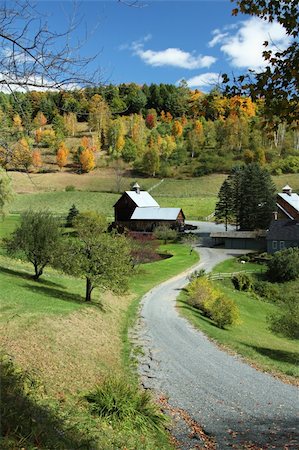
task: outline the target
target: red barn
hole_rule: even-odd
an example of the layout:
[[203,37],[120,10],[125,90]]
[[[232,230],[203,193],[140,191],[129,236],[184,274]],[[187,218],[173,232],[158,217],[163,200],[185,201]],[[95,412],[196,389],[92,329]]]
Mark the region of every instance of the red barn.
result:
[[161,208],[159,205],[147,191],[141,191],[139,186],[136,182],[132,191],[126,191],[114,205],[115,215],[115,225],[122,226],[134,231],[146,231],[150,232],[154,230],[154,228],[160,225],[165,225],[180,230],[184,229],[185,221],[185,216],[181,208]]

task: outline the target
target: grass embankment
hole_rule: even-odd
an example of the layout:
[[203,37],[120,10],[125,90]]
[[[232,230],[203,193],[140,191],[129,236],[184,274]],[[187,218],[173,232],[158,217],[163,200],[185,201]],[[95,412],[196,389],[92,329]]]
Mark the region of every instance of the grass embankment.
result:
[[[187,295],[186,292],[182,293],[178,301],[178,306],[180,311],[193,325],[201,330],[208,336],[225,347],[241,355],[260,369],[290,378],[291,381],[295,381],[295,377],[299,377],[298,358],[298,342],[273,334],[268,328],[267,317],[272,314],[279,311],[276,305],[258,299],[250,293],[237,291],[233,287],[230,278],[227,279],[213,282],[225,295],[234,300],[238,307],[240,312],[241,323],[237,326],[225,329],[220,329],[216,327],[210,319],[201,315],[199,311],[189,306],[186,302]],[[245,270],[243,269],[261,271],[261,265],[250,263],[246,263],[245,267],[239,263],[236,259],[231,259],[218,264],[213,271],[221,273],[234,272]],[[282,289],[291,289],[295,286],[290,283],[284,285]]]
[[[84,303],[84,281],[62,275],[51,269],[47,269],[45,274],[38,283],[32,280],[32,266],[0,255],[1,313],[0,325],[2,330],[1,346],[4,352],[12,357],[15,365],[28,373],[37,381],[36,396],[31,402],[31,412],[27,419],[24,410],[20,417],[20,407],[11,405],[12,423],[23,422],[24,426],[15,431],[13,425],[10,432],[18,440],[12,440],[11,447],[5,442],[6,448],[27,447],[37,445],[37,439],[47,448],[89,448],[110,449],[115,448],[142,449],[171,448],[166,434],[162,434],[135,430],[134,426],[113,428],[108,422],[90,415],[87,404],[82,397],[85,392],[91,390],[109,374],[129,379],[131,384],[137,382],[130,369],[130,347],[127,337],[128,326],[132,323],[136,315],[139,297],[153,286],[169,277],[182,271],[198,260],[195,254],[189,255],[189,249],[181,245],[167,245],[162,248],[172,253],[174,257],[140,267],[131,281],[131,294],[119,298],[107,293],[103,294],[95,290],[93,304]],[[59,428],[63,434],[59,436],[52,433],[52,429],[55,423],[60,423]],[[46,435],[51,436],[52,443],[48,447]],[[29,438],[22,434],[23,429],[29,431]],[[41,426],[39,416],[47,417]],[[72,444],[66,443],[65,438],[71,439]],[[8,379],[15,380],[13,373]],[[70,437],[68,429],[72,429]]]

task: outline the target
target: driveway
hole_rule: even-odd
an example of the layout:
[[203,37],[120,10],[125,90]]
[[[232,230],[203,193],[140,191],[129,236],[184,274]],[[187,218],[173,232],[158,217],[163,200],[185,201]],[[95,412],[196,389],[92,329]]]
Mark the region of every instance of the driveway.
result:
[[[169,405],[173,408],[181,408],[191,419],[201,426],[206,434],[215,437],[218,449],[235,448],[266,449],[270,448],[285,449],[294,449],[299,447],[295,442],[296,418],[298,411],[298,391],[296,387],[285,384],[269,375],[258,371],[243,362],[237,357],[222,351],[206,338],[204,334],[196,330],[183,318],[179,316],[175,306],[175,300],[180,291],[187,283],[187,272],[156,287],[143,298],[140,323],[136,332],[139,345],[143,347],[144,353],[139,360],[139,371],[144,387],[151,389],[159,396],[167,397]],[[201,262],[196,268],[204,268],[209,271],[216,263],[242,252],[235,250],[202,248],[200,248]],[[173,430],[173,435],[180,440],[180,449],[203,448],[204,441],[196,434],[190,435],[190,431],[179,418]]]

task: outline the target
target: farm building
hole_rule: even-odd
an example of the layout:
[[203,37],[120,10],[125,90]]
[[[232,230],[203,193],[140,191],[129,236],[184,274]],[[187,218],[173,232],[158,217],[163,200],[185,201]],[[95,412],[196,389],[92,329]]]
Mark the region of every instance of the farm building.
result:
[[278,219],[288,219],[295,220],[299,223],[299,195],[292,192],[292,188],[288,185],[283,188],[282,193],[277,193],[277,204],[276,202],[278,213]]
[[295,220],[287,219],[289,220],[273,220],[270,225],[266,238],[267,242],[267,253],[274,253],[285,248],[294,247],[299,247],[299,222]]
[[150,232],[154,230],[154,228],[160,225],[166,225],[179,230],[184,229],[185,221],[185,217],[181,208],[161,208],[159,205],[147,191],[141,191],[139,186],[136,182],[132,191],[126,191],[114,205],[115,217],[114,225],[125,227],[133,231],[143,231]]
[[256,230],[254,231],[235,231],[215,232],[210,234],[210,238],[213,238],[213,245],[224,245],[225,248],[238,249],[248,249],[260,251],[266,250],[266,243],[265,239],[266,235],[266,230]]

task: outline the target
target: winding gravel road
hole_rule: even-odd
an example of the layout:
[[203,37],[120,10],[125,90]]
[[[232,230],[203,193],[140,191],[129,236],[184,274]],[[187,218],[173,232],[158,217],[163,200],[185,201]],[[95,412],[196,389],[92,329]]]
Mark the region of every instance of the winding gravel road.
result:
[[[180,408],[187,412],[207,433],[215,438],[218,449],[234,448],[267,449],[299,449],[299,444],[296,435],[298,404],[298,391],[295,386],[287,385],[265,373],[259,372],[236,357],[222,351],[207,339],[204,334],[196,330],[183,318],[179,316],[175,306],[175,300],[180,291],[187,283],[187,272],[156,287],[145,296],[142,303],[141,320],[137,331],[138,341],[145,350],[139,361],[139,371],[144,386],[153,390],[158,395],[166,395],[171,407]],[[242,252],[235,250],[202,248],[200,250],[201,260],[197,268],[205,268],[208,272],[216,263]],[[203,443],[189,436],[187,431],[178,422],[173,431],[174,436],[181,441],[180,449],[203,448]]]

